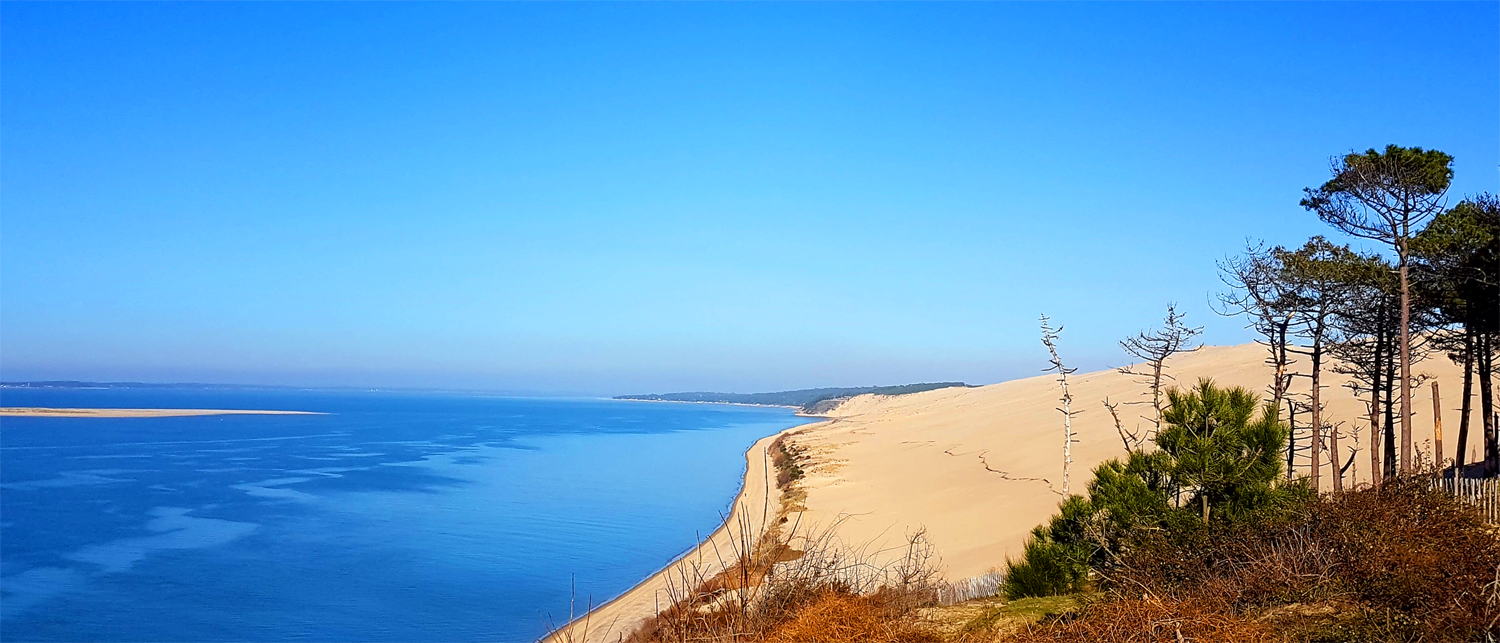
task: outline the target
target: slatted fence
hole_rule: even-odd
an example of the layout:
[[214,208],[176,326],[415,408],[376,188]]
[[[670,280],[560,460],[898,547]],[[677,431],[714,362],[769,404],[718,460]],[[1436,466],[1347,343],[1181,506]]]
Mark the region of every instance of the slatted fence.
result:
[[1477,507],[1485,517],[1486,522],[1493,524],[1500,524],[1500,478],[1434,478],[1433,483],[1434,487],[1440,488],[1450,493],[1459,499]]

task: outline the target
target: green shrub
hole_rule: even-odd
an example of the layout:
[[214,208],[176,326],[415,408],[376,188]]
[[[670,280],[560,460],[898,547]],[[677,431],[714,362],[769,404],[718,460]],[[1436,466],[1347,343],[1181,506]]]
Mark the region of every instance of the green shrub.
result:
[[[1023,558],[1018,561],[1009,561],[1001,591],[1009,601],[1029,597],[1042,597],[1066,594],[1084,590],[1088,580],[1090,550],[1079,543],[1065,543],[1054,540],[1045,526],[1040,526],[1033,530],[1032,536],[1026,543]],[[1078,495],[1068,500],[1082,500]]]
[[1035,529],[1020,560],[1008,561],[1003,591],[1008,598],[1055,595],[1080,590],[1087,585],[1090,568],[1104,570],[1115,565],[1136,534],[1144,530],[1195,538],[1209,520],[1233,522],[1255,517],[1260,512],[1283,505],[1291,506],[1306,493],[1297,485],[1281,484],[1281,453],[1288,433],[1271,405],[1261,406],[1256,396],[1240,387],[1221,389],[1205,378],[1189,391],[1169,390],[1169,405],[1163,415],[1165,426],[1155,438],[1156,450],[1131,452],[1125,461],[1109,460],[1096,467],[1086,497],[1068,497],[1048,525]]

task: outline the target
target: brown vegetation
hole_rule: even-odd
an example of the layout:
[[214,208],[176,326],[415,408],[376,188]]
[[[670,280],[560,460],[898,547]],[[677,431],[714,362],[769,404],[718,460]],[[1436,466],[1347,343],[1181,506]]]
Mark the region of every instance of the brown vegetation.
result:
[[937,601],[937,557],[923,529],[908,535],[905,550],[891,562],[861,548],[848,546],[836,537],[839,522],[818,529],[787,521],[800,510],[798,482],[802,477],[806,451],[789,439],[793,434],[783,434],[768,446],[781,498],[773,519],[758,522],[770,526],[761,534],[748,531],[749,520],[734,521],[743,529],[729,535],[727,552],[716,550],[717,559],[706,564],[691,562],[677,566],[667,590],[668,605],[625,639],[637,643],[659,642],[926,641],[937,640],[917,626],[917,609]]
[[1500,543],[1472,509],[1419,478],[1401,478],[1380,489],[1368,488],[1322,499],[1278,519],[1171,537],[1158,532],[1144,537],[1104,579],[1111,591],[1073,616],[1054,619],[1008,638],[1017,641],[1163,641],[1352,640],[1369,641],[1478,640],[1494,633],[1500,614],[1496,593],[1500,568]]
[[805,458],[804,449],[787,439],[791,434],[783,434],[770,443],[769,450],[773,464],[777,472],[776,482],[778,489],[785,491],[795,482],[804,476],[803,465]]
[[669,592],[672,604],[649,620],[626,640],[639,643],[681,641],[723,642],[738,641],[918,641],[936,640],[917,626],[916,609],[936,601],[936,561],[923,531],[910,534],[905,555],[890,564],[876,565],[871,554],[845,546],[833,536],[836,526],[819,531],[802,531],[795,525],[784,531],[780,526],[753,538],[737,540],[736,551],[744,552],[715,575],[684,573]]
[[891,643],[941,640],[921,627],[910,606],[910,598],[899,591],[887,590],[868,596],[833,590],[825,590],[809,603],[791,613],[791,617],[773,629],[765,640],[771,643],[800,643],[814,641],[821,643]]
[[1161,598],[1117,598],[1089,604],[1073,618],[1064,616],[1038,626],[1016,631],[1004,640],[1030,643],[1071,642],[1089,643],[1104,641],[1127,643],[1175,643],[1186,641],[1205,643],[1257,643],[1283,640],[1272,626],[1226,614],[1213,600]]

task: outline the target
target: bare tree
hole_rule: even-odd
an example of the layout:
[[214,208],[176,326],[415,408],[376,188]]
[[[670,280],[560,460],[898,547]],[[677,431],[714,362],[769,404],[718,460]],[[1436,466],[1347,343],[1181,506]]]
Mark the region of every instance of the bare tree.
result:
[[[1336,450],[1330,449],[1330,460],[1337,473],[1337,478],[1341,479],[1347,475],[1357,480],[1357,456],[1362,450],[1359,445],[1360,429],[1356,423],[1352,425],[1350,439],[1348,448],[1349,456],[1343,465],[1339,465]],[[1330,435],[1341,435],[1342,421],[1338,425],[1330,427]]]
[[1161,431],[1163,407],[1162,401],[1164,380],[1176,380],[1166,372],[1166,360],[1177,353],[1197,350],[1201,345],[1189,347],[1191,340],[1202,332],[1202,327],[1189,328],[1183,322],[1185,316],[1175,310],[1175,304],[1169,304],[1163,326],[1159,329],[1143,331],[1120,342],[1120,347],[1129,354],[1145,363],[1146,371],[1137,371],[1128,366],[1119,368],[1117,372],[1142,378],[1141,383],[1148,384],[1154,416],[1147,419],[1153,423],[1153,433]]
[[1283,278],[1284,268],[1280,256],[1262,243],[1247,241],[1244,255],[1227,257],[1218,263],[1221,281],[1230,289],[1217,295],[1218,305],[1213,307],[1216,313],[1225,316],[1245,315],[1249,320],[1247,326],[1258,332],[1263,338],[1255,340],[1267,348],[1268,354],[1265,363],[1273,368],[1273,379],[1268,388],[1273,404],[1279,409],[1283,400],[1287,402],[1289,427],[1286,460],[1286,475],[1288,480],[1294,479],[1296,457],[1299,451],[1310,450],[1311,446],[1298,446],[1296,420],[1297,402],[1286,397],[1293,378],[1290,340],[1296,300],[1290,284]]
[[1138,428],[1129,430],[1125,429],[1119,415],[1119,407],[1121,403],[1111,401],[1107,396],[1102,402],[1104,406],[1110,413],[1117,431],[1128,453],[1139,450],[1145,441],[1145,438],[1139,435]]
[[1060,400],[1062,405],[1058,410],[1063,415],[1065,437],[1063,455],[1062,482],[1062,495],[1066,498],[1069,493],[1069,486],[1071,459],[1071,444],[1075,441],[1071,427],[1071,419],[1075,413],[1070,408],[1072,399],[1068,387],[1067,376],[1075,372],[1077,368],[1069,369],[1064,366],[1056,347],[1056,342],[1062,329],[1061,325],[1054,330],[1050,325],[1050,320],[1044,313],[1041,317],[1042,342],[1049,350],[1051,366],[1043,372],[1057,372],[1062,392]]
[[1249,319],[1248,325],[1264,338],[1256,341],[1267,347],[1269,354],[1265,363],[1274,368],[1274,377],[1269,389],[1273,403],[1278,409],[1291,383],[1289,344],[1289,334],[1293,313],[1292,300],[1286,284],[1279,278],[1282,268],[1279,259],[1261,244],[1247,243],[1245,254],[1239,257],[1228,257],[1218,263],[1221,279],[1230,290],[1217,296],[1219,305],[1214,308],[1216,313],[1226,316],[1246,315]]
[[1401,428],[1401,471],[1410,473],[1412,444],[1410,294],[1408,271],[1412,240],[1426,221],[1445,209],[1447,191],[1453,175],[1451,156],[1439,151],[1388,145],[1383,152],[1371,149],[1363,153],[1351,153],[1334,159],[1331,164],[1332,178],[1317,189],[1306,189],[1301,205],[1327,223],[1349,235],[1390,245],[1398,257],[1401,317],[1399,339]]

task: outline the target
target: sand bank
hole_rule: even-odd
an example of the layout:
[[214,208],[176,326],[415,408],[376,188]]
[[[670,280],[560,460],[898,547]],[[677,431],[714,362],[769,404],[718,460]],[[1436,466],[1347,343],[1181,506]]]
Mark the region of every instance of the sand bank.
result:
[[[1031,529],[1049,519],[1061,500],[1063,434],[1055,375],[1045,375],[981,387],[944,389],[893,397],[868,395],[852,398],[826,414],[832,420],[788,430],[810,458],[799,486],[806,495],[801,523],[827,525],[839,521],[839,538],[872,552],[889,551],[896,556],[907,533],[923,526],[942,558],[943,575],[951,581],[978,576],[1019,555]],[[1075,412],[1070,491],[1082,494],[1098,463],[1126,452],[1104,400],[1132,403],[1119,408],[1124,427],[1145,431],[1152,413],[1147,386],[1138,377],[1108,370],[1069,376]],[[1171,358],[1168,372],[1179,385],[1193,385],[1201,376],[1263,394],[1272,375],[1263,346],[1249,344],[1207,348]],[[1349,482],[1369,480],[1368,424],[1364,404],[1342,385],[1346,377],[1324,370],[1325,420],[1340,430],[1340,465],[1349,459],[1351,445],[1360,449],[1346,478]],[[595,612],[587,641],[612,641],[667,604],[663,590],[671,567]],[[1462,369],[1437,356],[1413,367],[1439,382],[1444,403],[1445,457],[1453,458],[1456,443]],[[747,456],[751,465],[737,505],[755,506],[780,493],[766,485],[766,448],[775,436],[760,440]],[[1414,390],[1414,444],[1430,453],[1433,435],[1431,388],[1425,383]],[[1472,454],[1482,442],[1476,410],[1468,443]],[[1309,390],[1308,378],[1297,378],[1291,393],[1301,395]],[[1330,489],[1331,468],[1323,461],[1323,489]],[[1298,475],[1309,470],[1306,457],[1298,457]],[[704,557],[701,547],[687,557]],[[1299,426],[1308,421],[1306,414],[1298,414]],[[577,629],[572,640],[585,640]]]
[[224,415],[313,415],[322,413],[298,411],[262,410],[187,409],[119,409],[97,408],[49,408],[27,407],[0,407],[0,416],[27,417],[79,417],[102,418],[138,418]]

